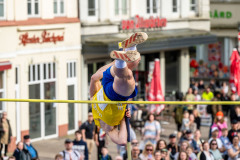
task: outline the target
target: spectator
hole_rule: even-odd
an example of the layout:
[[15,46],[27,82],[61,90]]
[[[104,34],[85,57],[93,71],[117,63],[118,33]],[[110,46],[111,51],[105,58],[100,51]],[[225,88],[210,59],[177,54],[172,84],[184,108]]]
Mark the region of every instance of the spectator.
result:
[[[218,104],[216,105],[212,105],[212,109],[211,107],[212,111],[212,123],[213,125],[213,121],[215,118],[215,114],[216,116],[217,112],[222,111],[222,106]],[[213,98],[213,101],[221,101],[221,93],[219,92],[214,93],[216,94],[216,97]]]
[[193,101],[201,101],[201,97],[198,93],[198,90],[197,89],[195,90],[194,91],[195,100]]
[[4,112],[2,113],[1,124],[2,129],[1,127],[0,129],[2,131],[1,136],[1,146],[0,153],[2,153],[3,146],[3,144],[5,149],[4,152],[4,156],[7,156],[8,148],[8,144],[12,143],[11,142],[12,134],[11,126],[9,120],[7,118],[7,112]]
[[13,156],[11,156],[7,159],[10,160],[15,160],[17,159]]
[[154,160],[162,160],[161,157],[161,152],[160,151],[156,151],[154,154]]
[[204,141],[205,140],[201,139],[201,134],[200,130],[196,130],[194,135],[194,139],[196,142],[197,143],[197,147],[201,150],[202,150],[202,144]]
[[214,158],[214,160],[222,160],[223,159],[221,154],[219,150],[218,149],[217,145],[217,141],[213,139],[210,143],[210,150],[209,150],[212,154]]
[[231,109],[230,114],[230,119],[231,121],[234,120],[238,120],[236,121],[240,122],[240,105],[236,105],[235,107],[234,105],[234,109]]
[[195,140],[193,139],[192,132],[191,130],[187,130],[185,134],[185,136],[180,139],[180,143],[182,141],[187,141],[189,145],[190,146],[194,149],[194,153],[198,153],[200,149],[197,147],[197,144]]
[[222,141],[218,138],[219,132],[217,127],[215,127],[211,129],[212,135],[212,136],[208,141],[209,145],[212,140],[216,140],[217,144],[217,146],[220,152],[224,152],[225,150],[224,145],[223,147]]
[[179,153],[183,151],[186,152],[187,148],[188,146],[189,148],[189,144],[188,141],[183,140],[183,141],[180,142],[180,151],[175,154],[174,159],[175,160],[177,160],[179,156]]
[[228,138],[232,144],[233,140],[232,142],[234,136],[237,135],[238,135],[238,134],[240,130],[238,128],[238,121],[234,119],[234,120],[231,121],[231,127],[232,127],[228,132]]
[[139,156],[140,152],[140,151],[138,146],[132,146],[132,152],[131,150],[132,156],[132,160],[140,160]]
[[194,122],[196,123],[197,127],[198,131],[199,129],[200,131],[201,121],[200,115],[197,109],[195,109],[193,110],[194,120],[195,118]]
[[210,90],[214,93],[216,90],[216,86],[215,81],[216,80],[212,79],[211,78],[209,86]]
[[218,137],[219,139],[222,135],[222,130],[223,128],[227,128],[227,123],[225,122],[223,112],[220,111],[216,113],[216,116],[213,124],[211,128],[217,127],[218,129],[219,134],[218,132]]
[[204,82],[205,81],[201,80],[199,82],[198,89],[201,91],[205,89]]
[[32,160],[36,160],[39,159],[37,150],[32,146],[30,136],[29,135],[25,135],[24,138],[24,150],[26,150],[30,153],[31,157]]
[[[199,83],[197,81],[195,82],[193,87],[191,87],[195,93],[196,90],[197,91],[198,91],[198,87]],[[194,93],[194,95],[195,95],[195,94]],[[195,96],[195,98],[196,98],[196,97]]]
[[78,151],[73,150],[73,144],[72,140],[68,139],[66,139],[65,142],[65,150],[64,150],[58,154],[61,154],[62,155],[64,160],[77,160],[81,159],[82,160],[82,158],[79,153]]
[[123,158],[122,157],[118,155],[118,156],[115,157],[115,160],[123,160]]
[[162,149],[166,149],[167,148],[167,144],[165,140],[161,139],[159,140],[158,140],[155,151],[161,151]]
[[140,154],[139,158],[143,160],[147,159],[148,160],[153,160],[154,159],[153,155],[154,151],[154,147],[152,143],[147,143],[145,146],[144,151],[143,149],[143,153]]
[[228,135],[228,131],[227,128],[223,128],[222,131],[222,136],[220,138],[221,142],[222,140],[223,145],[226,150],[223,154],[223,156],[224,160],[227,160],[228,158],[227,150],[228,150],[231,145],[231,143],[227,136]]
[[209,144],[206,140],[204,143],[203,141],[202,147],[203,145],[203,150],[204,151],[200,152],[200,158],[198,159],[203,160],[214,160],[214,158],[212,154],[209,150]]
[[80,131],[76,131],[75,134],[75,140],[73,142],[73,148],[72,146],[73,150],[74,150],[78,151],[81,157],[83,157],[84,160],[88,160],[88,150],[86,142],[85,143],[82,139],[82,133]]
[[105,147],[103,147],[102,150],[102,155],[100,156],[100,160],[112,160],[111,156],[108,154],[108,149]]
[[[231,105],[222,105],[222,109],[224,113],[225,117],[228,117],[229,112],[231,107]],[[221,99],[220,97],[221,101],[230,101],[230,99],[228,95],[227,96],[227,92],[226,94],[222,89],[221,92]]]
[[[137,139],[135,139],[131,141],[131,147],[137,146],[138,148],[138,144],[139,144]],[[126,156],[128,156],[127,153],[125,146],[126,148],[127,146],[128,145],[124,146],[125,152],[122,157],[123,157],[124,160],[127,160],[128,157]],[[137,149],[139,150],[139,148]],[[140,152],[141,151],[139,151],[139,152]]]
[[162,149],[161,152],[161,160],[169,160],[168,150],[166,149]]
[[81,125],[79,129],[81,132],[82,130],[83,142],[84,140],[87,144],[88,150],[88,158],[91,159],[91,154],[93,149],[94,143],[94,139],[93,141],[94,135],[94,130],[95,124],[94,124],[92,112],[89,112],[88,115],[88,120]]
[[211,101],[214,97],[214,96],[209,87],[208,86],[202,94],[202,99],[206,101]]
[[187,112],[187,107],[183,105],[179,105],[175,107],[173,113],[172,111],[172,115],[175,120],[176,126],[177,124],[178,136],[177,135],[178,139],[181,135],[181,131],[180,133],[181,130],[183,115],[186,110]]
[[229,156],[228,160],[235,160],[240,158],[239,154],[240,154],[239,139],[240,138],[236,135],[234,135],[233,138],[232,142],[233,140],[233,142],[230,149],[228,151],[228,156]]
[[187,151],[186,151],[190,160],[197,160],[197,156],[196,155],[193,151],[193,148],[189,146],[188,148],[187,146]]
[[133,139],[131,142],[131,145],[134,146],[138,146],[139,144],[138,140],[137,139]]
[[223,92],[225,95],[228,94],[229,88],[226,82],[223,82],[221,88],[222,91],[223,89]]
[[[187,102],[188,101],[195,101],[195,96],[194,96],[192,88],[189,88],[185,98]],[[189,113],[191,114],[194,108],[192,104],[190,104],[190,106],[189,104],[187,108]]]
[[186,130],[189,130],[189,124],[190,126],[189,117],[189,112],[187,111],[185,111],[183,115],[182,124],[181,131],[185,133]]
[[170,134],[169,139],[169,143],[167,147],[167,148],[170,152],[170,158],[173,159],[174,159],[175,154],[178,152],[178,147],[176,141],[176,135],[174,134]]
[[196,132],[197,126],[195,122],[194,115],[192,114],[190,114],[189,119],[189,128],[194,134],[195,130]]
[[55,160],[64,160],[62,155],[61,154],[57,154],[55,157]]
[[95,141],[97,148],[97,154],[98,160],[100,160],[100,156],[102,156],[102,152],[101,151],[104,146],[105,146],[106,140],[106,134],[102,128],[99,127],[101,126],[95,126]]
[[18,142],[17,145],[17,147],[14,152],[13,155],[16,159],[17,160],[31,160],[31,156],[28,150],[24,149],[23,144],[23,142]]
[[189,160],[189,157],[186,151],[182,151],[179,153],[178,160]]
[[160,129],[161,129],[160,125],[158,121],[154,120],[154,116],[153,114],[149,114],[149,115],[146,122],[144,126],[143,136],[144,144],[145,144],[149,141],[154,145],[156,145],[156,142],[159,140],[160,136]]

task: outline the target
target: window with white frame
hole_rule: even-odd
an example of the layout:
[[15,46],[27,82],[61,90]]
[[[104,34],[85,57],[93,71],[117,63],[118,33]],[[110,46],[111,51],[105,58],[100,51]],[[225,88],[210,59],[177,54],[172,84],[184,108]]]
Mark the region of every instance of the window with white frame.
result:
[[172,0],[172,12],[178,12],[178,0]]
[[197,10],[197,0],[190,0],[190,10],[196,12]]
[[157,12],[158,8],[157,10],[158,6],[157,8],[158,4],[158,0],[147,0],[147,13],[152,14],[158,13]]
[[5,0],[0,0],[0,19],[4,18],[5,16]]
[[[4,82],[5,84],[4,79],[4,71],[0,71],[0,98],[4,98],[5,93],[4,86]],[[4,110],[4,102],[0,102],[0,116]]]
[[115,15],[127,15],[127,0],[115,0]]
[[39,14],[39,0],[27,0],[27,6],[28,16],[38,16]]
[[53,8],[54,6],[53,10],[54,8],[54,14],[57,15],[63,15],[65,11],[64,10],[64,0],[54,0],[53,4],[54,2]]
[[97,7],[96,0],[88,0],[88,16],[96,16],[96,9]]
[[67,78],[75,78],[76,76],[76,62],[68,62],[67,65]]

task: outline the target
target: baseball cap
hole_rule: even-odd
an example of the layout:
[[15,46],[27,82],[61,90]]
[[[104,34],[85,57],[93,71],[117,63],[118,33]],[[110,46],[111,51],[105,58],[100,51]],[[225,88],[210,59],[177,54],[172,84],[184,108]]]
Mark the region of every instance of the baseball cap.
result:
[[171,134],[170,133],[169,138],[175,138],[177,136],[175,134]]
[[235,119],[234,119],[230,122],[233,124],[237,124],[239,122]]
[[72,140],[70,139],[66,139],[65,141],[65,145],[67,143],[72,143]]
[[218,131],[219,131],[217,127],[213,127],[211,130],[211,132]]
[[22,138],[27,139],[31,138],[30,137],[29,135],[26,135]]
[[216,113],[216,116],[222,116],[223,118],[224,115],[222,111],[220,111]]
[[161,152],[168,152],[168,150],[164,148],[165,149],[161,149]]
[[189,128],[186,132],[186,134],[191,134],[192,132]]
[[90,112],[89,111],[88,116],[93,116],[92,112]]

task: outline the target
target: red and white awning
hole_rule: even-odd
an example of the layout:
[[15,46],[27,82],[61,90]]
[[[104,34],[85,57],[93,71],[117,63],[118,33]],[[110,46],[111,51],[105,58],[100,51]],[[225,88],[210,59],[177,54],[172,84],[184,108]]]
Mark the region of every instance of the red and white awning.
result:
[[4,62],[0,62],[0,71],[2,71],[7,70],[12,68],[12,65],[10,61],[2,61]]

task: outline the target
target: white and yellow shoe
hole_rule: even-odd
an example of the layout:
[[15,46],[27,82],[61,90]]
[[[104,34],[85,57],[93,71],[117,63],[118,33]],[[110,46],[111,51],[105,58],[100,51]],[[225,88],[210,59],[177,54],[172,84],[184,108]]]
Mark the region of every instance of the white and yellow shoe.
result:
[[148,39],[148,35],[144,32],[137,32],[135,33],[128,38],[121,42],[122,43],[122,47],[124,48],[128,48],[133,46],[144,42]]
[[122,60],[126,62],[133,62],[139,59],[140,57],[140,53],[135,50],[131,50],[124,52],[126,51],[118,51],[114,50],[110,53],[110,57],[114,59],[117,59]]

